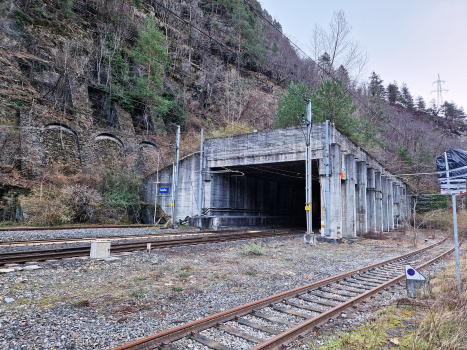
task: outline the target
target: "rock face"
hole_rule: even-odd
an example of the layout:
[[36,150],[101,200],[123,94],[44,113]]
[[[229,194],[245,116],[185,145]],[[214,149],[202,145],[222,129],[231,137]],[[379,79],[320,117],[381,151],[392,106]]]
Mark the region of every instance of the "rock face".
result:
[[[159,145],[169,126],[173,124],[183,124],[196,129],[204,123],[203,119],[212,120],[225,113],[225,122],[251,122],[251,117],[271,125],[271,111],[275,108],[280,91],[263,75],[250,70],[248,80],[229,66],[235,63],[234,51],[227,46],[232,33],[228,18],[219,6],[208,6],[198,1],[163,1],[161,6],[148,1],[137,2],[128,0],[93,0],[64,2],[49,0],[15,0],[0,3],[0,23],[2,34],[0,42],[0,125],[12,127],[0,129],[0,163],[13,164],[21,159],[21,170],[34,178],[46,168],[53,167],[67,175],[73,175],[91,166],[128,158],[142,175],[154,170],[154,164],[148,167],[148,163],[165,156]],[[173,101],[174,107],[157,121],[149,117],[142,99],[132,93],[131,80],[139,75],[137,68],[124,80],[120,70],[127,69],[131,61],[130,52],[138,39],[144,18],[154,17],[165,37],[171,61],[165,72],[163,94],[166,99]],[[188,26],[181,19],[187,20],[216,39],[211,39]],[[227,94],[226,85],[236,85],[236,90]]]

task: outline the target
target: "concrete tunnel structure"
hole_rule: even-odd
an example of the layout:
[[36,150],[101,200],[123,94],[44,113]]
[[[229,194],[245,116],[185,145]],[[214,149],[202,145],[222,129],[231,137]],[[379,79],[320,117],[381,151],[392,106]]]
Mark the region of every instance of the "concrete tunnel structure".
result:
[[[275,130],[205,140],[202,172],[202,207],[207,216],[211,217],[214,227],[266,226],[306,227],[305,198],[305,165],[306,149],[304,133],[299,126]],[[337,238],[340,227],[343,237],[352,237],[372,229],[383,233],[396,228],[410,215],[410,198],[405,184],[390,173],[379,163],[337,130],[334,125],[329,125],[330,170],[329,181],[330,194],[329,213],[330,238]],[[314,123],[312,130],[311,140],[312,170],[312,212],[313,230],[324,235],[325,231],[325,154],[326,123]],[[181,158],[177,194],[177,220],[199,215],[199,196],[200,152]],[[144,198],[145,202],[156,202],[167,214],[171,213],[173,177],[173,167],[169,166],[146,177]]]

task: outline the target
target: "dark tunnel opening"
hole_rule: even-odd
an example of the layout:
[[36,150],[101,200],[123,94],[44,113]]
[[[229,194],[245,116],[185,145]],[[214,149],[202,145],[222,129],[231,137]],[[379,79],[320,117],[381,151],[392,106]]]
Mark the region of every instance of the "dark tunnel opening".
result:
[[[294,227],[306,228],[305,193],[305,161],[294,161],[262,164],[246,165],[224,168],[214,168],[210,170],[214,173],[213,182],[213,192],[211,214],[220,217],[222,221],[221,225],[232,226],[241,226],[248,225]],[[312,162],[313,222],[313,230],[320,230],[320,188],[318,168],[318,160]]]

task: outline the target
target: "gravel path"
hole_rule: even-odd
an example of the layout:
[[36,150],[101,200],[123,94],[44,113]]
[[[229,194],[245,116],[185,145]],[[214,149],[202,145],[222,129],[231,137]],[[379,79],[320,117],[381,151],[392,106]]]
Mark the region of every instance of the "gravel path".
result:
[[[365,240],[349,245],[322,243],[316,246],[304,245],[300,235],[294,239],[280,238],[256,240],[262,244],[265,255],[246,255],[248,244],[243,241],[159,250],[121,255],[120,259],[111,262],[75,259],[37,264],[43,268],[32,271],[18,271],[0,275],[0,349],[107,349],[146,336],[252,301],[302,285],[364,266],[413,250],[408,244],[400,242]],[[190,348],[201,349],[196,344],[192,343]],[[7,303],[6,298],[14,298],[13,302]]]

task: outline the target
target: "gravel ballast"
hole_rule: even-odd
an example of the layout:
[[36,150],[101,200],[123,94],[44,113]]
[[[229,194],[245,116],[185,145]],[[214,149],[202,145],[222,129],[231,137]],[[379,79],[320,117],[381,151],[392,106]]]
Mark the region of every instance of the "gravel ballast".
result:
[[[119,255],[120,260],[108,261],[73,259],[39,263],[41,269],[10,272],[0,275],[0,349],[107,349],[240,305],[303,285],[396,256],[414,250],[410,245],[402,242],[363,240],[350,245],[322,243],[316,246],[304,245],[301,235],[294,238],[267,238],[255,241],[262,244],[263,255],[248,255],[248,241],[233,242],[157,250]],[[239,349],[245,347],[235,338],[231,345]],[[205,349],[192,342],[187,348]],[[225,342],[235,337],[223,334]],[[4,302],[8,298],[13,298],[14,302]]]

